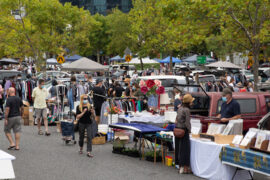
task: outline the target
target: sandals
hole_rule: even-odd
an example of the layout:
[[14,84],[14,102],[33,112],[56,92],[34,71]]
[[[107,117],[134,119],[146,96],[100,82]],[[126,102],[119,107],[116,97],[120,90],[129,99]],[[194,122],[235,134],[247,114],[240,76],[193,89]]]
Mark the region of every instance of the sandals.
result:
[[79,150],[79,154],[83,154],[83,150]]
[[38,135],[43,135],[43,134],[42,130],[39,130],[38,133]]
[[10,146],[9,145],[8,150],[12,150],[15,149],[15,146]]
[[46,132],[45,131],[45,136],[50,136],[51,134],[52,133]]
[[94,156],[90,154],[92,153],[88,152],[87,153],[87,157],[93,158]]

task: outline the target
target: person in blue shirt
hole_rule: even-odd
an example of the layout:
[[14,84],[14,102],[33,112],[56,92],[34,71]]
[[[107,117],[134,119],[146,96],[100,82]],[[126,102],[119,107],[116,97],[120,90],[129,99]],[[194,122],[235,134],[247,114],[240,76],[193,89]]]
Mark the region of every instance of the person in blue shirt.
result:
[[220,113],[217,117],[221,119],[221,122],[226,123],[227,123],[231,120],[240,119],[241,117],[240,110],[240,106],[238,102],[232,98],[232,91],[228,88],[224,88],[223,92],[222,93],[222,98],[223,104],[222,104]]

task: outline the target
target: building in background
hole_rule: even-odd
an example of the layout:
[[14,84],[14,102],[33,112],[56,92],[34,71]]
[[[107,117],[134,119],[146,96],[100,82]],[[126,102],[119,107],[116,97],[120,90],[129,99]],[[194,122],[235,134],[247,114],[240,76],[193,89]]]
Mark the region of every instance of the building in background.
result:
[[83,7],[91,12],[91,14],[95,14],[97,13],[101,14],[106,15],[111,12],[112,9],[118,7],[121,11],[126,13],[129,12],[132,7],[132,0],[60,0],[61,3],[71,2],[71,4],[79,7]]

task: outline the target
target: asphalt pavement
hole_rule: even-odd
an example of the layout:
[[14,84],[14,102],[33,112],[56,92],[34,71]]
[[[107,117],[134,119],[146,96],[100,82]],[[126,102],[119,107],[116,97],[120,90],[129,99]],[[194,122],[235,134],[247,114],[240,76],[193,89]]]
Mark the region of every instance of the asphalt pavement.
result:
[[[3,119],[0,122],[0,149],[5,151],[16,157],[13,163],[16,179],[21,180],[159,180],[176,179],[195,180],[202,179],[192,175],[180,175],[175,168],[165,166],[160,163],[154,164],[151,162],[121,155],[112,154],[112,144],[108,143],[104,145],[93,145],[93,152],[94,158],[87,158],[85,150],[83,155],[79,155],[78,150],[78,144],[74,145],[65,145],[61,139],[61,134],[56,132],[56,127],[50,127],[51,137],[41,136],[37,134],[37,128],[32,126],[22,126],[21,151],[8,151],[7,148],[9,145],[3,131]],[[266,178],[259,176],[254,179],[266,179]],[[76,139],[78,139],[78,134],[76,134]]]

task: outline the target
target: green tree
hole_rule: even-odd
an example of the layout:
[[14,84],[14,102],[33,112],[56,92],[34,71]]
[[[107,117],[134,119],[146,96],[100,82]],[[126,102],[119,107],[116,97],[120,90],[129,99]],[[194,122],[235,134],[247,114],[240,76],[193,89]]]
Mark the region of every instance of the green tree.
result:
[[[37,0],[16,0],[12,1],[6,0],[0,0],[0,6],[1,11],[0,28],[3,29],[7,33],[14,33],[14,37],[10,39],[5,38],[8,42],[9,46],[5,46],[4,50],[7,54],[20,55],[22,59],[25,56],[32,57],[35,61],[39,69],[45,65],[45,59],[52,55],[57,55],[64,52],[63,48],[72,47],[69,45],[74,43],[74,39],[79,40],[74,36],[78,35],[79,29],[76,27],[82,25],[82,18],[87,16],[88,11],[76,8],[67,3],[63,6],[58,0],[45,0],[41,1]],[[16,20],[10,12],[14,10],[21,10],[22,7],[26,11],[19,11],[19,19]],[[20,42],[15,44],[14,41]],[[1,44],[6,43],[1,41]],[[73,30],[77,28],[77,31]],[[84,39],[80,41],[85,41]]]
[[254,61],[253,67],[254,79],[255,90],[257,91],[259,59],[259,55],[265,43],[269,42],[269,37],[270,13],[270,2],[267,0],[233,0],[229,1],[223,0],[214,2],[208,0],[207,4],[208,10],[212,12],[209,16],[215,22],[219,24],[221,32],[222,37],[230,43],[231,43],[234,48],[238,46],[243,50],[247,51],[252,52]]
[[129,34],[130,30],[131,23],[128,18],[128,14],[122,12],[118,9],[113,9],[112,13],[107,16],[106,19],[108,27],[108,31],[109,42],[107,46],[107,53],[110,54],[118,55],[123,56],[124,54],[125,49],[132,46],[132,41],[128,34]]

